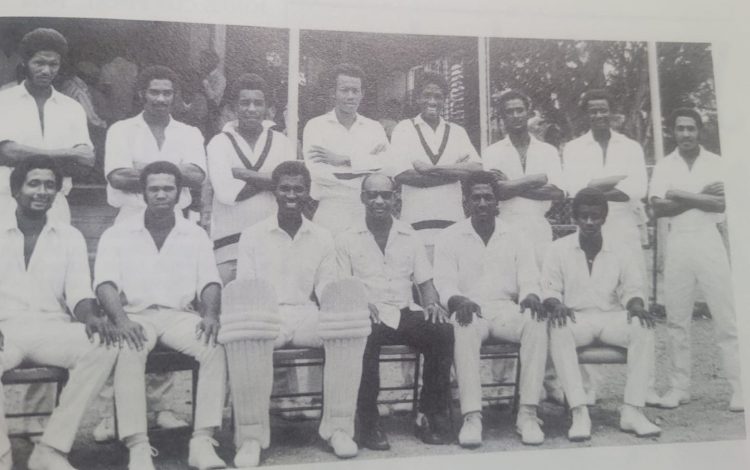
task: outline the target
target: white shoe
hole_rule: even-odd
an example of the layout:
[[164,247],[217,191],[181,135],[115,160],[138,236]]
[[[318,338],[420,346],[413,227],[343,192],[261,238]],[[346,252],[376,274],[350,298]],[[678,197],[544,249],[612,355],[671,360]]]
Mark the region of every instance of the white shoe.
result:
[[335,430],[328,441],[335,455],[340,458],[351,458],[356,456],[358,452],[358,446],[350,437],[340,430]]
[[458,436],[459,446],[467,448],[479,447],[482,443],[482,426],[481,415],[478,413],[471,413],[464,417],[464,422]]
[[128,470],[155,470],[152,458],[158,455],[158,451],[150,446],[149,442],[142,442],[131,448],[129,452],[129,459]]
[[66,455],[53,448],[43,444],[36,444],[31,454],[27,465],[29,470],[76,470],[68,461]]
[[678,407],[683,404],[690,403],[691,397],[688,392],[675,389],[670,389],[666,394],[661,397],[659,404],[661,408],[669,409],[673,409]]
[[251,439],[243,442],[238,449],[234,459],[234,464],[236,468],[241,468],[256,467],[260,464],[261,446],[257,440]]
[[[516,431],[521,437],[522,443],[528,445],[539,445],[543,443],[544,439],[544,434],[542,431],[540,426],[543,422],[536,416],[536,407],[531,406],[527,407],[523,406],[522,407],[518,414],[516,425]],[[532,408],[530,409],[523,409],[525,408]]]
[[95,442],[99,443],[103,443],[111,441],[115,439],[115,425],[113,417],[104,417],[98,424],[94,429],[92,433]]
[[157,412],[156,420],[156,424],[158,428],[165,429],[174,429],[178,428],[189,427],[188,423],[175,415],[175,413],[169,410]]
[[8,451],[3,454],[0,458],[0,470],[12,470],[13,466],[12,457],[12,452],[10,448]]
[[734,391],[730,400],[729,410],[733,412],[744,412],[744,407],[743,398],[741,390]]
[[191,438],[189,445],[189,449],[188,466],[203,470],[226,468],[226,464],[215,452],[214,447],[218,447],[219,443],[212,438],[207,436],[200,436]]
[[661,407],[662,401],[662,397],[658,395],[658,393],[653,389],[649,389],[646,394],[645,405],[649,407]]
[[652,437],[659,436],[661,432],[660,428],[651,422],[647,418],[640,409],[629,405],[625,405],[621,408],[620,417],[620,428],[622,431],[635,433],[639,437]]
[[572,423],[570,429],[569,427],[568,436],[569,440],[573,442],[577,442],[589,440],[591,436],[591,421],[589,415],[587,406],[583,405],[574,408],[571,410],[572,414]]

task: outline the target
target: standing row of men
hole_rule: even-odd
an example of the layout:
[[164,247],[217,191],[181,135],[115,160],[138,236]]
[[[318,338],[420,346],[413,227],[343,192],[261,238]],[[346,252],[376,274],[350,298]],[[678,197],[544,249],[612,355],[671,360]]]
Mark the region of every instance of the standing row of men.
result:
[[[327,397],[320,432],[340,457],[355,456],[354,409],[358,410],[361,446],[388,449],[377,415],[379,345],[406,342],[423,351],[425,361],[418,433],[426,443],[449,443],[446,419],[451,364],[455,361],[464,423],[458,441],[466,447],[481,444],[481,390],[478,379],[478,348],[488,336],[521,343],[523,369],[518,430],[525,444],[540,444],[544,437],[536,417],[548,348],[573,413],[572,440],[587,439],[591,429],[574,348],[596,340],[629,348],[628,381],[620,426],[643,436],[660,432],[639,410],[649,399],[654,358],[652,320],[644,307],[644,266],[634,215],[647,183],[641,146],[608,128],[611,97],[592,91],[581,102],[591,119],[591,131],[565,146],[563,172],[555,148],[531,138],[525,126],[531,104],[521,92],[506,92],[499,105],[510,137],[489,147],[481,160],[461,127],[440,118],[447,87],[440,76],[427,74],[417,88],[421,114],[396,126],[390,146],[381,125],[358,114],[365,74],[356,66],[340,65],[330,75],[334,110],[307,123],[302,140],[306,166],[294,159],[285,137],[263,121],[270,96],[262,78],[249,74],[230,87],[238,118],[209,142],[207,164],[199,132],[171,118],[170,107],[178,80],[167,67],[144,69],[138,87],[144,101],[144,113],[111,126],[104,156],[109,202],[120,209],[116,223],[100,240],[95,271],[95,293],[109,320],[98,317],[93,294],[72,288],[71,265],[34,268],[43,234],[70,231],[63,197],[54,197],[65,185],[58,168],[70,176],[93,162],[82,112],[49,85],[68,46],[54,30],[35,30],[21,42],[29,78],[0,96],[4,109],[16,110],[0,120],[0,158],[8,174],[13,166],[16,180],[3,204],[10,219],[3,256],[27,284],[20,287],[3,278],[0,292],[20,305],[10,313],[59,322],[68,309],[87,325],[75,335],[99,333],[103,342],[126,341],[114,370],[115,394],[121,413],[119,433],[131,450],[131,468],[153,468],[146,433],[143,370],[146,354],[157,341],[197,357],[201,364],[195,432],[190,447],[189,464],[199,468],[221,468],[210,434],[220,423],[226,364],[234,397],[249,389],[257,399],[235,401],[237,466],[258,465],[261,449],[268,446],[269,351],[284,345],[325,346],[327,358],[324,391]],[[650,400],[671,408],[689,400],[689,311],[694,282],[700,282],[719,327],[718,337],[733,392],[730,408],[742,410],[728,260],[714,223],[724,208],[717,157],[698,146],[699,114],[681,109],[672,119],[679,147],[655,169],[651,193],[657,215],[671,218],[670,241],[676,240],[667,259],[667,309],[673,349],[670,392]],[[203,232],[180,215],[190,202],[187,188],[200,186],[207,172],[216,193],[212,207],[212,247]],[[574,196],[574,217],[580,231],[551,245],[552,232],[544,216],[552,200],[564,198],[564,189]],[[61,468],[72,441],[54,442],[59,433],[50,428],[33,455],[29,468]],[[55,358],[28,357],[36,362],[67,367],[95,353],[85,350],[63,365]],[[41,306],[27,297],[44,285],[57,303]],[[218,306],[222,284],[239,300],[224,302],[228,314],[220,323]],[[5,365],[16,334],[8,318],[0,326],[6,337]],[[311,223],[301,216],[309,194],[320,202]],[[392,216],[398,197],[396,184],[402,185],[401,219]],[[77,407],[64,394],[58,413]],[[79,234],[56,246],[82,246]],[[243,285],[255,279],[255,288],[230,288],[235,277]],[[363,306],[346,294],[360,289]],[[50,270],[65,280],[52,281]],[[205,341],[194,340],[196,328]]]

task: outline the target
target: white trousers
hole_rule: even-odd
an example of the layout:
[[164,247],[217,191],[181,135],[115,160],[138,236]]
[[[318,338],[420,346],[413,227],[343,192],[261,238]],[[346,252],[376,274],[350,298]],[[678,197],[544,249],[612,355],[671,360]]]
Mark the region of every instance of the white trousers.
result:
[[[27,363],[43,366],[54,366],[69,369],[69,380],[62,393],[59,406],[55,409],[46,426],[41,442],[64,453],[68,453],[72,447],[79,425],[91,402],[110,374],[119,353],[116,348],[107,348],[90,342],[85,332],[85,326],[80,323],[69,323],[55,320],[49,321],[9,320],[0,323],[5,340],[4,349],[0,351],[1,373]],[[11,448],[8,440],[3,401],[3,393],[0,393],[0,456]]]
[[207,346],[202,339],[196,339],[196,327],[201,318],[194,313],[165,309],[149,309],[135,314],[130,314],[128,318],[143,325],[147,339],[146,347],[142,352],[124,346],[120,351],[114,374],[115,401],[117,406],[118,432],[121,438],[137,434],[145,434],[147,430],[145,384],[145,367],[148,353],[154,348],[157,342],[177,351],[194,357],[200,364],[194,422],[194,429],[214,428],[221,425],[225,393],[226,371],[226,363],[223,345]]
[[627,312],[623,311],[608,312],[592,311],[575,313],[576,322],[569,321],[565,327],[550,326],[550,351],[556,370],[569,404],[571,408],[586,404],[586,395],[582,384],[581,373],[579,368],[576,348],[582,347],[597,343],[627,348],[627,376],[624,397],[624,403],[643,408],[650,379],[653,375],[655,346],[655,337],[653,329],[643,327],[637,318],[632,319],[631,324],[627,323]]
[[460,326],[456,321],[452,320],[454,328],[454,365],[459,388],[459,397],[462,415],[482,410],[482,394],[480,372],[480,350],[482,343],[491,338],[514,343],[521,343],[520,358],[522,364],[520,382],[520,404],[537,406],[539,400],[543,381],[548,345],[547,323],[534,320],[528,313],[520,313],[518,304],[511,301],[487,303],[482,305],[483,318],[474,317],[470,325]]
[[715,327],[716,342],[721,352],[725,374],[734,391],[740,391],[740,370],[737,332],[733,298],[731,271],[726,250],[719,232],[714,225],[703,230],[690,232],[669,232],[665,264],[665,302],[669,339],[670,387],[683,391],[689,391],[691,376],[691,347],[690,331],[696,287],[703,293],[710,309]]
[[313,217],[313,222],[325,228],[335,235],[344,231],[350,227],[357,224],[361,224],[365,216],[364,204],[356,197],[351,199],[337,198],[325,198],[321,199]]

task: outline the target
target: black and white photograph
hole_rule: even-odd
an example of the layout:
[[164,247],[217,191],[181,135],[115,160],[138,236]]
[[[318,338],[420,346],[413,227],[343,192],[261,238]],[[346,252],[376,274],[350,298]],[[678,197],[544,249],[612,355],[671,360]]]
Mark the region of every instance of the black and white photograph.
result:
[[748,454],[742,364],[748,356],[747,281],[750,271],[750,228],[742,211],[747,195],[742,113],[730,39],[740,35],[730,2],[700,30],[697,15],[667,21],[656,6],[640,23],[620,8],[600,14],[504,6],[473,0],[462,5],[382,2],[185,2],[163,0],[162,4],[86,8],[83,1],[44,10],[39,2],[0,9],[0,450],[0,470],[170,470],[275,467],[399,468],[601,466],[617,468],[747,468]]

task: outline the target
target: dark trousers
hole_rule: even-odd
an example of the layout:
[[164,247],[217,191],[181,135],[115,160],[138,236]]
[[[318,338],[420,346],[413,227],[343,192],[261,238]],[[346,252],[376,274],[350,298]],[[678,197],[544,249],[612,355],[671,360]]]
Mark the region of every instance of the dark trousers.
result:
[[424,365],[422,375],[423,386],[420,395],[419,410],[426,415],[446,414],[450,396],[450,371],[453,360],[454,337],[452,324],[446,323],[432,323],[425,320],[423,312],[414,312],[403,308],[397,330],[381,323],[372,325],[372,331],[367,341],[364,353],[362,375],[357,404],[359,418],[363,424],[373,424],[379,417],[377,399],[380,387],[380,378],[379,357],[381,345],[406,345],[416,348],[424,357]]

